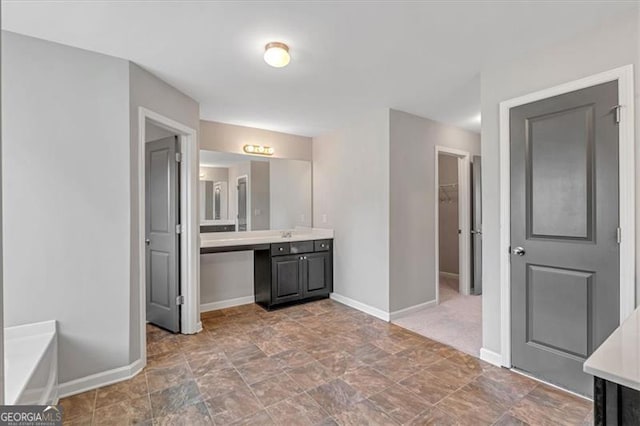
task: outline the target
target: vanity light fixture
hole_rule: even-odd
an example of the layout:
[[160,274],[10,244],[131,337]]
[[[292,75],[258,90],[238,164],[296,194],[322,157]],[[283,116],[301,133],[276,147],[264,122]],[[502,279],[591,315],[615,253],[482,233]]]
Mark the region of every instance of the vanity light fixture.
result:
[[244,145],[243,149],[246,153],[250,154],[263,155],[269,156],[274,154],[274,150],[272,147],[259,145]]
[[281,42],[271,42],[265,45],[264,59],[266,63],[273,67],[280,68],[284,67],[288,65],[290,61],[289,47],[285,44]]

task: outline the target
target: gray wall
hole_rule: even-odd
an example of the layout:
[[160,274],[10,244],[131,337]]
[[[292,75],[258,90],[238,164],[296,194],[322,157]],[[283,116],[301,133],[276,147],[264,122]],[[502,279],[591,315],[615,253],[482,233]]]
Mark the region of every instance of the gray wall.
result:
[[[390,312],[396,311],[434,300],[436,287],[435,274],[435,212],[436,204],[435,147],[439,145],[468,151],[472,155],[480,153],[480,135],[400,111],[390,110],[390,216],[389,220],[390,286]],[[371,170],[371,167],[364,167],[360,170]]]
[[[458,220],[459,212],[458,191],[448,187],[446,194],[449,196],[440,195],[438,220],[439,218],[439,268],[440,272],[446,272],[456,274],[459,272],[459,237],[458,233],[459,225]],[[458,160],[456,157],[440,154],[438,159],[439,185],[454,184],[458,184]]]
[[251,230],[268,230],[270,225],[270,181],[269,162],[259,161],[251,161],[251,183],[250,187],[251,193],[251,209],[249,213],[252,217],[252,223]]
[[311,161],[312,153],[312,138],[266,130],[209,121],[201,120],[200,125],[201,134],[200,143],[201,149],[232,153],[245,154],[242,147],[246,144],[256,144],[270,146],[275,150],[273,158],[282,158]]
[[386,312],[389,311],[389,109],[379,109],[369,113],[342,129],[313,139],[313,205],[314,227],[335,229],[334,262],[334,292]]
[[2,99],[4,259],[4,290],[6,327],[53,319],[59,323],[59,379],[62,383],[129,364],[130,206],[129,67],[127,61],[16,34],[2,31]]
[[130,346],[129,361],[132,362],[140,358],[140,328],[139,295],[140,289],[139,272],[138,203],[138,128],[139,106],[144,107],[198,131],[199,127],[199,106],[197,102],[135,64],[129,62],[129,113],[128,122],[130,130],[128,137],[130,147],[128,159],[130,180],[128,189],[130,198],[129,210],[130,226],[129,230],[130,272],[129,276]]
[[[483,226],[483,348],[500,354],[500,294],[499,259],[500,255],[499,234],[499,102],[629,64],[634,64],[636,72],[636,109],[640,111],[638,97],[640,87],[638,15],[630,15],[620,18],[573,39],[558,43],[510,63],[493,63],[486,66],[481,75],[482,111],[482,134]],[[640,175],[639,124],[640,120],[636,119],[636,183]],[[636,224],[640,223],[640,185],[636,184]],[[636,244],[640,248],[640,228],[637,227]],[[636,283],[638,287],[640,268],[636,267]],[[637,259],[636,266],[640,261],[640,250],[636,250]]]
[[201,305],[206,304],[244,297],[253,296],[254,292],[253,267],[253,252],[231,252],[229,253],[223,253],[200,255],[200,262],[201,279],[200,300]]

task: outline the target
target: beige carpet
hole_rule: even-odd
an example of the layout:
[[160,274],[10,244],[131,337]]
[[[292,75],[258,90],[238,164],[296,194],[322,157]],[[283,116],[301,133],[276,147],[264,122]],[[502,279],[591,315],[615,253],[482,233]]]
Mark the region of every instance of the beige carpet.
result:
[[430,307],[403,318],[393,321],[398,325],[413,331],[424,336],[451,346],[459,350],[479,358],[480,349],[482,344],[482,321],[481,296],[461,296],[458,291],[458,279],[446,276],[440,276],[440,305]]

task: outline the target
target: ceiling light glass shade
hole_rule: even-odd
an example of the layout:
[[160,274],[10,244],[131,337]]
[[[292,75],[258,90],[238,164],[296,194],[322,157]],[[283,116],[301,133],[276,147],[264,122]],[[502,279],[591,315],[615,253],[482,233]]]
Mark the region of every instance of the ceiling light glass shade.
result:
[[265,48],[264,58],[265,62],[271,66],[278,68],[282,68],[289,64],[290,60],[289,49],[287,45],[283,43],[277,42],[271,42],[266,45]]

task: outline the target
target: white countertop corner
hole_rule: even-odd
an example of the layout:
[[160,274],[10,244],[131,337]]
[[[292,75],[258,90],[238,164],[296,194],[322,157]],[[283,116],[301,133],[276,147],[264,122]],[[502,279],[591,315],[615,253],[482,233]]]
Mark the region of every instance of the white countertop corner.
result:
[[[298,228],[290,230],[275,230],[257,231],[235,232],[227,232],[205,233],[200,234],[200,248],[221,247],[225,247],[247,245],[280,243],[312,240],[329,239],[334,238],[334,233],[332,229],[314,228]],[[283,237],[283,232],[290,233],[291,237]]]
[[585,362],[583,368],[585,372],[603,379],[640,391],[640,306],[603,342]]

